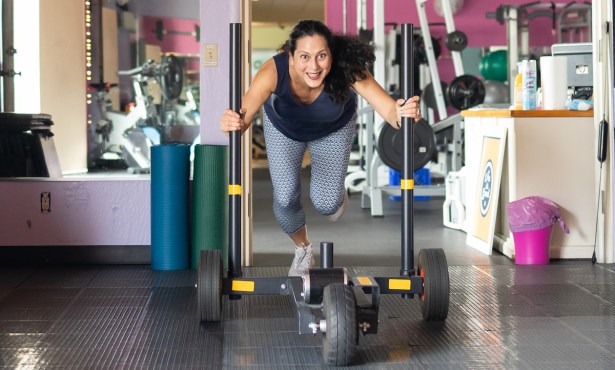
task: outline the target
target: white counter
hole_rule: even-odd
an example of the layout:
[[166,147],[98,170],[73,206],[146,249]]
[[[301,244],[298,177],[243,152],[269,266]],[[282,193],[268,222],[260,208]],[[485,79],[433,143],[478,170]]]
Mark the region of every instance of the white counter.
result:
[[[596,137],[593,122],[593,112],[553,111],[470,110],[461,112],[465,123],[465,162],[467,170],[466,189],[476,189],[478,173],[478,160],[480,156],[482,132],[490,126],[507,127],[506,147],[503,166],[498,211],[496,222],[494,247],[507,256],[514,258],[514,242],[508,224],[506,206],[509,202],[533,195],[543,196],[559,205],[562,216],[570,229],[570,234],[565,233],[555,224],[551,242],[550,258],[590,258],[593,251],[596,216],[596,202],[598,162],[596,158]],[[470,204],[474,192],[466,191],[466,204]]]

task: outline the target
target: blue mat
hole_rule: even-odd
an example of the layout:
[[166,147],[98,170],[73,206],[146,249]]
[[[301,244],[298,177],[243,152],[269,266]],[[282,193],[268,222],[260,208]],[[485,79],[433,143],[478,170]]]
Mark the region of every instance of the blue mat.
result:
[[177,144],[153,145],[151,152],[151,263],[153,270],[180,270],[189,268],[190,252],[189,207],[189,191],[190,149],[189,145]]

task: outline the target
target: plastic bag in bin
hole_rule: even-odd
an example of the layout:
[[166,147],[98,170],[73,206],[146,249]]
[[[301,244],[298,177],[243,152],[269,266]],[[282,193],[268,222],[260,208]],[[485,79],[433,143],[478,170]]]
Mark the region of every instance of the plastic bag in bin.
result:
[[558,222],[564,232],[569,233],[569,229],[562,218],[558,206],[553,202],[545,198],[538,196],[532,196],[511,202],[507,206],[507,211],[510,230],[513,232],[521,232],[546,228]]

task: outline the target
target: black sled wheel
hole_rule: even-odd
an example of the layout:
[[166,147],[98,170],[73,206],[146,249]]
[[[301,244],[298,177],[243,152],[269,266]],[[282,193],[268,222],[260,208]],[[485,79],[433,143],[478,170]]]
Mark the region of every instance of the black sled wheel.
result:
[[424,320],[429,321],[443,321],[447,318],[449,305],[450,290],[450,286],[447,261],[443,249],[424,249],[419,252],[418,259],[418,275],[423,278],[423,292],[420,296],[420,300],[421,312]]
[[200,321],[209,322],[217,322],[221,320],[222,275],[222,262],[220,250],[202,250],[199,258],[197,276],[197,296],[198,310]]
[[335,366],[344,366],[350,364],[353,360],[357,350],[358,338],[358,328],[356,320],[356,300],[352,288],[343,284],[332,284],[324,287],[323,298],[323,313],[326,323],[326,330],[323,340],[323,359],[327,364]]

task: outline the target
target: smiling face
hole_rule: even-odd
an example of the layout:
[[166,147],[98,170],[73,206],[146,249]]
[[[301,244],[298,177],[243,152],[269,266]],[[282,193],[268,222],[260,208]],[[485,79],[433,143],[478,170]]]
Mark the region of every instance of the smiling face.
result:
[[323,83],[325,78],[331,69],[332,59],[331,51],[328,46],[326,39],[322,35],[314,34],[316,35],[302,37],[297,40],[295,53],[289,56],[289,60],[291,72],[294,71],[295,82],[299,84],[304,84],[311,88],[319,88]]

